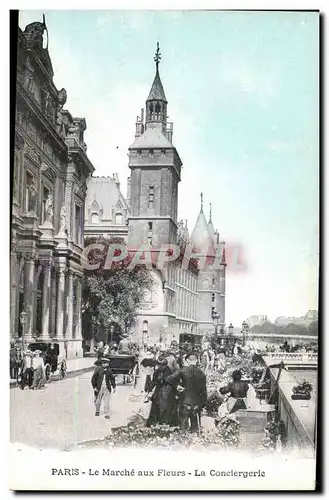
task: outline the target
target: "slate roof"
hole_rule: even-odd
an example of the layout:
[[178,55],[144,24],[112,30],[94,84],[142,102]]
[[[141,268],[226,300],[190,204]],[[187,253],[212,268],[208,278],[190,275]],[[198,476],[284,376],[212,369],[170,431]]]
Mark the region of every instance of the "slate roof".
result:
[[139,137],[137,137],[133,144],[128,149],[137,148],[173,148],[173,146],[163,133],[160,126],[153,128],[148,127],[144,133]]
[[157,68],[155,77],[148,97],[147,101],[154,100],[161,100],[167,102],[163,87],[158,70]]

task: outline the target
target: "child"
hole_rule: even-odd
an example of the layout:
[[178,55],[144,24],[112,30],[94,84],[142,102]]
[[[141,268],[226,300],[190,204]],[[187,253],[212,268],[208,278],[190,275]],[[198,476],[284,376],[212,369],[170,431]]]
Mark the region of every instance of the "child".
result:
[[117,392],[116,391],[116,386],[115,379],[112,372],[110,368],[110,362],[108,358],[102,358],[95,362],[96,367],[92,377],[91,382],[94,392],[95,399],[94,399],[96,410],[95,416],[99,416],[102,400],[104,400],[104,404],[105,418],[108,419],[110,418],[109,412],[110,396],[113,387],[113,393]]

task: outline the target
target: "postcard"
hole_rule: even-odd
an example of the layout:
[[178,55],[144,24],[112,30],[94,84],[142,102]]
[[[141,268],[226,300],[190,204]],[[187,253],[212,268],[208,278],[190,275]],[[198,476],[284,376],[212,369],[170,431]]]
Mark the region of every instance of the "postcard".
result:
[[11,248],[9,368],[10,372],[10,490],[169,491],[316,490],[318,413],[319,115],[319,11],[95,10],[56,10],[11,12],[12,58],[14,68],[11,159]]

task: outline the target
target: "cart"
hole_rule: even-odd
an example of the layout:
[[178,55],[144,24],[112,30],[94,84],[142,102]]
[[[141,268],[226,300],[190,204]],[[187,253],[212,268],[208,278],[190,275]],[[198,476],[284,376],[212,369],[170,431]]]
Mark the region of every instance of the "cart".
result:
[[138,361],[134,354],[129,355],[121,354],[111,354],[107,356],[110,361],[110,367],[112,372],[114,376],[119,375],[123,375],[123,384],[127,383],[125,382],[132,383],[135,388],[139,374],[138,365]]

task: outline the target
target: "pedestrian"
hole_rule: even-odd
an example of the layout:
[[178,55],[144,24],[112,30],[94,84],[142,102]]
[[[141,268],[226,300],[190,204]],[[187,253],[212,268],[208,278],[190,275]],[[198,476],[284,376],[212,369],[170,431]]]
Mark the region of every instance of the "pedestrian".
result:
[[188,429],[192,432],[200,430],[201,414],[202,408],[206,405],[207,399],[206,377],[202,370],[197,365],[197,356],[193,353],[189,353],[185,358],[186,366],[169,377],[168,382],[176,388],[179,395],[179,405],[178,409],[179,417],[179,424],[182,429]]
[[16,375],[17,359],[17,355],[14,342],[11,342],[10,345],[10,378],[12,379],[16,379]]
[[105,418],[108,419],[110,418],[110,396],[112,392],[115,393],[116,391],[116,384],[115,379],[112,372],[110,368],[110,360],[107,358],[101,358],[95,362],[95,369],[91,379],[91,383],[94,390],[94,401],[96,409],[95,416],[99,416],[101,407],[102,401],[104,401],[104,406]]
[[154,372],[150,388],[153,392],[150,398],[152,403],[149,416],[147,422],[148,427],[158,424],[165,424],[173,426],[177,425],[177,408],[175,394],[175,390],[172,385],[167,382],[168,377],[172,374],[169,368],[167,359],[163,356],[159,356]]
[[24,390],[26,383],[31,390],[33,380],[33,376],[32,359],[33,354],[30,350],[26,350],[23,354],[23,358],[21,370],[21,389]]
[[156,359],[152,349],[153,348],[147,347],[146,351],[141,361],[140,366],[140,377],[138,386],[141,393],[144,392],[149,393],[152,389],[152,380],[154,372],[154,368],[156,364]]
[[34,351],[32,360],[33,378],[32,389],[41,389],[41,387],[45,385],[45,372],[44,361],[42,357],[41,355],[40,357],[41,351],[39,350],[35,350],[37,351]]
[[166,358],[168,363],[168,366],[171,372],[172,373],[173,373],[178,370],[179,370],[179,366],[174,350],[170,349],[167,352]]

